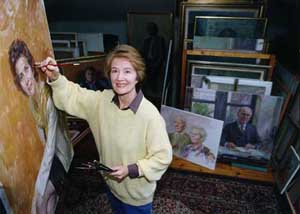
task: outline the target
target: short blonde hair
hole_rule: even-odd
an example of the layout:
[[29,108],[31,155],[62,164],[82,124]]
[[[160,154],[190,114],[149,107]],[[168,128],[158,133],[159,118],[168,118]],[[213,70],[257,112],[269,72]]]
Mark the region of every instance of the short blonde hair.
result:
[[110,77],[112,61],[116,58],[124,58],[128,59],[137,73],[137,79],[138,83],[142,83],[145,78],[145,64],[143,59],[139,52],[133,47],[128,45],[122,44],[117,46],[107,55],[105,65],[105,72],[108,77]]
[[207,135],[207,133],[205,129],[201,127],[192,127],[191,134],[199,134],[203,140],[206,139]]

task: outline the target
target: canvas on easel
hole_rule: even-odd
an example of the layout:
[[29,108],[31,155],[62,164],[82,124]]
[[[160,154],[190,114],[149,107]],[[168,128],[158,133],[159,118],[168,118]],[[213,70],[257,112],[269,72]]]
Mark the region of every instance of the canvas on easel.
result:
[[[18,213],[21,209],[23,213],[43,213],[46,209],[35,210],[40,201],[44,202],[47,187],[49,187],[50,174],[50,170],[59,142],[65,142],[68,153],[61,153],[67,161],[62,163],[64,168],[68,168],[69,162],[72,156],[72,148],[67,135],[61,115],[55,108],[51,96],[51,92],[45,81],[45,77],[34,65],[35,62],[40,62],[48,56],[53,56],[53,52],[43,0],[30,0],[26,1],[12,0],[0,1],[0,83],[1,87],[0,100],[0,179],[3,184],[10,205],[13,213]],[[53,211],[55,207],[51,206]]]

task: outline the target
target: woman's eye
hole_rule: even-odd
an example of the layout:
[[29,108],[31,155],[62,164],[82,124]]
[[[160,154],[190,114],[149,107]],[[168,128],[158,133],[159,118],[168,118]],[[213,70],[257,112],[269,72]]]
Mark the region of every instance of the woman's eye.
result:
[[125,73],[131,73],[131,70],[125,70]]
[[118,70],[113,70],[115,69],[111,70],[111,73],[116,73],[117,71]]

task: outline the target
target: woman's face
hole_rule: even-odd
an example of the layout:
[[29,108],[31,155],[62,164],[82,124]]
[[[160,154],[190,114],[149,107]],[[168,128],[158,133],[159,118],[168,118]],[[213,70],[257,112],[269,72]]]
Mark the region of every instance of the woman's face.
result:
[[111,67],[110,77],[114,91],[119,95],[129,95],[133,93],[136,93],[135,87],[138,82],[137,79],[137,72],[127,58],[114,58],[112,62]]
[[35,80],[32,68],[29,64],[27,58],[26,58],[23,56],[21,56],[16,62],[15,67],[17,80],[19,83],[23,91],[26,95],[31,96],[35,94],[36,86],[36,80]]
[[202,136],[198,130],[194,129],[194,131],[193,129],[190,136],[191,138],[191,142],[195,144],[200,143],[204,140],[203,139]]

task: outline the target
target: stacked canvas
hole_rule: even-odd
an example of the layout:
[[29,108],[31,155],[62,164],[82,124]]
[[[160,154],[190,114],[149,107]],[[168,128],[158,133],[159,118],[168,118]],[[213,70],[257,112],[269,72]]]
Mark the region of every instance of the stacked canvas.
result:
[[237,165],[266,171],[271,157],[274,137],[278,128],[283,100],[281,96],[272,96],[273,83],[271,79],[275,64],[273,56],[267,53],[265,34],[267,26],[267,20],[265,16],[265,1],[248,2],[242,5],[225,4],[221,5],[217,3],[208,4],[205,0],[198,3],[185,2],[181,4],[182,16],[182,24],[183,60],[181,93],[183,97],[181,102],[185,110],[204,116],[224,121],[218,152],[218,161],[225,161]]

